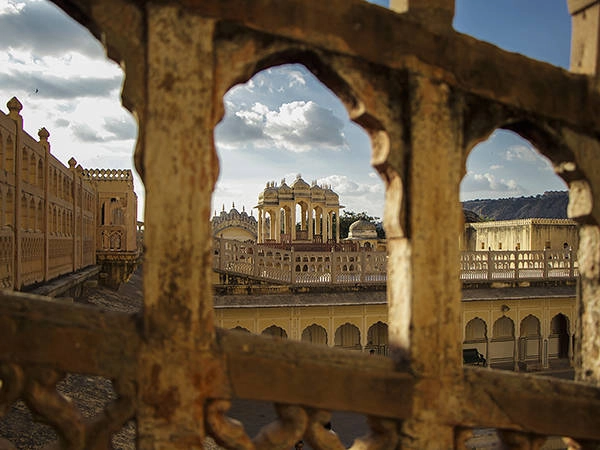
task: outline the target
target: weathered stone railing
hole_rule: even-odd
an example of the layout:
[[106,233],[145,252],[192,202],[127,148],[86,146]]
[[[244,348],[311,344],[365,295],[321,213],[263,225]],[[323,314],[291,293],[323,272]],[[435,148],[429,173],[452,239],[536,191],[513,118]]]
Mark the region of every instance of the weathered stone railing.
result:
[[133,175],[131,169],[83,169],[83,175],[85,179],[92,180],[133,180]]
[[521,251],[486,251],[464,252],[461,255],[460,267],[461,271],[461,280],[465,282],[474,281],[524,281],[560,279],[574,279],[579,275],[576,257],[576,252],[567,249],[563,250]]
[[98,250],[105,251],[119,251],[125,249],[125,242],[127,229],[125,225],[106,225],[102,226],[99,226],[97,230]]
[[[261,244],[244,243],[239,241],[214,238],[213,268],[220,271],[270,281],[296,285],[357,284],[385,284],[387,279],[387,253],[379,251],[347,251],[313,252],[288,250]],[[464,283],[477,282],[564,280],[573,279],[578,276],[578,267],[574,251],[570,250],[559,251],[546,250],[542,251],[476,251],[462,252],[460,263],[460,278]]]

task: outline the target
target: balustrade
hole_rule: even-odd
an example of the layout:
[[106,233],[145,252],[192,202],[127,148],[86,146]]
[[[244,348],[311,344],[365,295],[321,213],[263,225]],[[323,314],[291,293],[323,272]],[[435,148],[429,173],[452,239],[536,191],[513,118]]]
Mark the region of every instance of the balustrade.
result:
[[[252,244],[218,238],[214,238],[213,268],[221,271],[250,276],[266,280],[302,285],[337,284],[385,284],[387,280],[387,252],[368,250],[354,251],[300,252],[273,247],[263,244]],[[460,279],[464,282],[508,282],[554,280],[572,280],[578,276],[578,266],[574,251],[570,250],[555,251],[545,250],[537,251],[526,250],[522,251],[466,251],[461,253],[460,262]]]

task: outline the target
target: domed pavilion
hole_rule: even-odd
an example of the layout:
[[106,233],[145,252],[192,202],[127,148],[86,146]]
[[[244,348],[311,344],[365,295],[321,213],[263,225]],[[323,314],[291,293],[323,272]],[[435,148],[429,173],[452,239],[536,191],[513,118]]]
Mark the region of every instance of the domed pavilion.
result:
[[274,181],[267,182],[265,189],[259,194],[257,207],[258,211],[258,243],[292,243],[296,242],[313,243],[339,242],[339,227],[335,226],[338,221],[340,209],[344,207],[339,204],[339,196],[327,185],[317,185],[316,181],[310,185],[298,174],[292,185],[287,185],[285,179],[281,180],[279,187]]

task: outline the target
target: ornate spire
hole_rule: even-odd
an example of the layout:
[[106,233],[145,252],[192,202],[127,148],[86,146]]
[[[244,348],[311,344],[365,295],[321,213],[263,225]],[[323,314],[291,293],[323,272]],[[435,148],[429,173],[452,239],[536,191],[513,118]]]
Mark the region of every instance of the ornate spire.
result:
[[16,97],[12,97],[7,103],[7,106],[10,112],[16,112],[16,114],[19,114],[23,107],[21,103]]
[[47,141],[50,134],[47,130],[47,129],[43,127],[38,131],[38,135],[41,141]]

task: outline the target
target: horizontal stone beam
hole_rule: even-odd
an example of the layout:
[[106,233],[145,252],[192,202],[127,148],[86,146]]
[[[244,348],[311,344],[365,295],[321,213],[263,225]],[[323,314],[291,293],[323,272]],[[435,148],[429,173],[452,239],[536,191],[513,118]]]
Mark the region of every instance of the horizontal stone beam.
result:
[[136,379],[137,355],[141,340],[138,331],[138,316],[130,314],[104,310],[96,307],[62,302],[37,295],[5,292],[0,293],[0,361],[27,365],[32,364],[52,368],[60,371],[104,376],[110,378],[121,377]]
[[[287,341],[220,329],[216,335],[219,352],[224,354],[229,375],[230,391],[214,394],[278,403],[298,404],[320,409],[350,411],[361,414],[400,419],[410,417],[413,396],[418,380],[406,371],[395,371],[391,359],[299,342]],[[458,427],[487,427],[520,431],[547,436],[568,436],[574,438],[600,440],[600,389],[592,386],[562,379],[478,368],[464,367],[462,380],[458,380],[453,392],[462,397],[456,401],[457,409],[450,412],[444,420],[450,425]]]
[[225,355],[232,396],[241,398],[282,403],[297,404],[318,409],[351,411],[371,415],[401,419],[409,417],[411,412],[414,378],[407,372],[394,371],[391,359],[347,350],[334,349],[319,345],[277,339],[220,329],[217,340],[220,354]]
[[587,77],[570,73],[563,69],[510,52],[449,29],[444,33],[437,33],[404,16],[360,0],[332,0],[326,3],[310,2],[303,0],[276,1],[218,0],[186,0],[183,4],[199,15],[233,23],[274,36],[301,42],[304,50],[307,43],[323,51],[359,58],[390,69],[421,72],[464,91],[527,113],[534,112],[540,118],[562,121],[578,129],[587,127],[600,131],[600,96]]
[[545,376],[535,376],[528,374],[468,367],[464,369],[463,389],[458,390],[463,400],[469,398],[468,402],[462,400],[463,412],[455,416],[452,423],[458,426],[487,427],[516,430],[547,436],[566,436],[574,438],[590,440],[600,440],[600,389],[591,385]]

